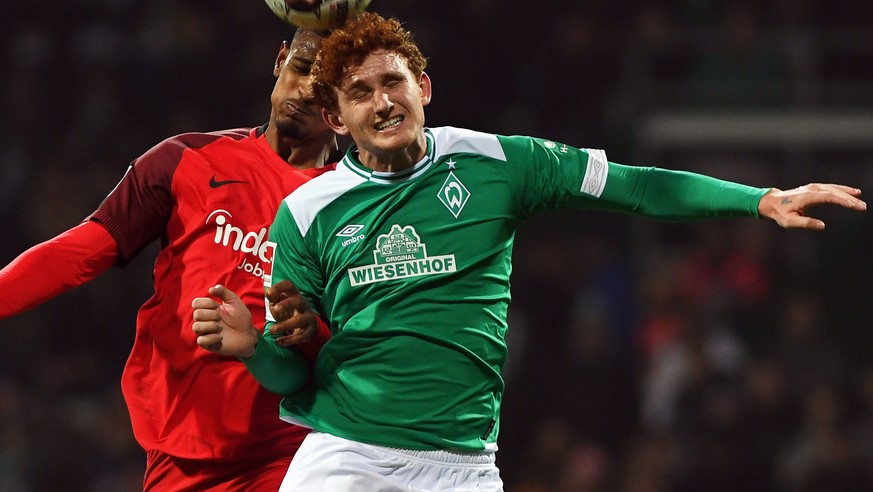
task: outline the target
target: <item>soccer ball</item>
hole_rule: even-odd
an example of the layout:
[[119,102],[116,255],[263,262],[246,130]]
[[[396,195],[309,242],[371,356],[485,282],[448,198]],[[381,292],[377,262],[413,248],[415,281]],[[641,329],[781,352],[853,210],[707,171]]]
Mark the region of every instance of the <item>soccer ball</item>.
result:
[[292,0],[265,0],[270,9],[281,19],[295,26],[312,30],[325,30],[340,26],[347,20],[355,17],[365,10],[371,0],[323,0],[316,6],[310,9],[293,8],[288,5],[297,3]]

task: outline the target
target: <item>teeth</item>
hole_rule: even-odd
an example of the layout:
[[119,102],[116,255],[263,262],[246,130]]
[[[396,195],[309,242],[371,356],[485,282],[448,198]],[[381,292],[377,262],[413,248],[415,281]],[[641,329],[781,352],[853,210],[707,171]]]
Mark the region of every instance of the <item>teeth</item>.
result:
[[402,120],[402,116],[397,116],[379,124],[374,127],[378,130],[382,130],[390,126],[396,125],[397,124]]

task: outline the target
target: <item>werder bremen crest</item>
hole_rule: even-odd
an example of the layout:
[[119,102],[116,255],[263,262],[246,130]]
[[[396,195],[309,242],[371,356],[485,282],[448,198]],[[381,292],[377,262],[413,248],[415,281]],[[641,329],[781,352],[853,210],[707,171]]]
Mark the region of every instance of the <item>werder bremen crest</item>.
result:
[[369,284],[388,280],[430,275],[437,275],[456,271],[455,255],[428,256],[426,247],[413,227],[409,226],[401,227],[395,223],[387,234],[379,235],[376,242],[376,248],[373,252],[374,256],[374,264],[348,269],[351,286],[356,286]]
[[[438,198],[457,219],[460,214],[471,194],[461,181],[455,176],[454,172],[449,172],[448,176],[438,193]],[[450,161],[450,165],[455,163]]]

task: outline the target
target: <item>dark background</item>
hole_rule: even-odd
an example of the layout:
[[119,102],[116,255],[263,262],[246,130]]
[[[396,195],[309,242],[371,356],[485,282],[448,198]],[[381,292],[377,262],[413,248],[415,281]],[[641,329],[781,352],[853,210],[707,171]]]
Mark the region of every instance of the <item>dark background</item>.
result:
[[[868,282],[871,272],[871,215],[824,207],[813,212],[827,221],[827,232],[785,231],[766,221],[744,219],[675,225],[597,212],[551,213],[526,223],[517,235],[506,390],[498,460],[508,491],[873,490],[873,379]],[[611,161],[697,171],[758,186],[792,187],[815,181],[846,183],[873,191],[873,19],[863,2],[809,0],[731,1],[613,1],[373,0],[371,9],[403,19],[428,57],[435,97],[428,109],[428,124],[461,126],[491,132],[540,136],[581,147],[605,148]],[[0,85],[0,266],[27,248],[72,227],[89,214],[120,179],[130,161],[162,139],[177,133],[263,124],[268,116],[273,63],[281,41],[292,34],[259,0],[79,0],[67,2],[19,2],[3,6]],[[140,489],[145,455],[134,442],[118,381],[133,339],[135,311],[150,294],[155,245],[130,264],[0,325],[0,491],[118,491]]]

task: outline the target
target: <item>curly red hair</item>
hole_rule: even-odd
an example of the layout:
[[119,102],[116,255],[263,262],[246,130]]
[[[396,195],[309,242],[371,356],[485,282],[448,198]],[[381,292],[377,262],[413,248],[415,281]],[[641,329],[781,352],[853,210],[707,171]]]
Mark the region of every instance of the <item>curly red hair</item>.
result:
[[403,28],[399,20],[392,18],[386,19],[372,12],[366,12],[358,17],[349,21],[343,26],[332,31],[330,35],[325,41],[311,69],[313,90],[318,103],[329,110],[337,110],[337,95],[336,90],[340,87],[343,77],[349,69],[359,66],[372,51],[383,50],[399,53],[406,61],[408,67],[414,76],[419,77],[426,67],[426,60],[413,40],[411,33]]

